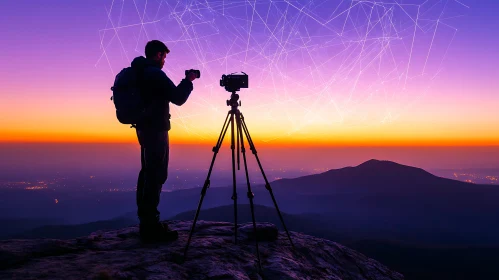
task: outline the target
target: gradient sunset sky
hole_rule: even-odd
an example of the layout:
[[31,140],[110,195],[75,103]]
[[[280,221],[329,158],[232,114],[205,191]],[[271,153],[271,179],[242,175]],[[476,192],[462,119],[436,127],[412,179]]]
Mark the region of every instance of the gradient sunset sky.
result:
[[231,95],[218,85],[222,74],[243,71],[249,75],[249,89],[241,89],[242,110],[254,142],[270,145],[381,145],[464,146],[499,145],[499,93],[498,16],[499,2],[482,0],[416,1],[389,0],[381,4],[371,1],[323,1],[322,5],[303,1],[125,1],[0,0],[0,142],[137,142],[134,130],[117,122],[110,91],[115,75],[135,57],[142,55],[145,43],[153,39],[163,40],[171,50],[163,69],[176,84],[181,80],[185,69],[201,69],[201,79],[194,81],[194,91],[186,104],[180,107],[171,104],[172,120],[171,140],[174,144],[193,143],[198,144],[215,143],[228,110],[225,101]]

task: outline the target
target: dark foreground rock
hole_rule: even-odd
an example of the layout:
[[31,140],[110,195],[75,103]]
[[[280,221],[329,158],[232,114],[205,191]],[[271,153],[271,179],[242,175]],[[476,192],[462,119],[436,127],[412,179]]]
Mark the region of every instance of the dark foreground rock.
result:
[[274,225],[267,223],[258,223],[258,235],[263,274],[257,274],[257,262],[252,224],[241,224],[238,233],[238,245],[234,244],[232,223],[199,221],[192,239],[185,262],[181,261],[192,221],[170,221],[170,227],[179,231],[179,239],[172,242],[149,245],[142,244],[138,238],[138,227],[130,227],[119,230],[95,232],[87,237],[67,240],[45,239],[0,241],[0,279],[180,279],[403,279],[402,275],[389,269],[380,263],[346,247],[334,242],[298,233],[290,232],[296,249],[294,251],[284,231],[279,233]]

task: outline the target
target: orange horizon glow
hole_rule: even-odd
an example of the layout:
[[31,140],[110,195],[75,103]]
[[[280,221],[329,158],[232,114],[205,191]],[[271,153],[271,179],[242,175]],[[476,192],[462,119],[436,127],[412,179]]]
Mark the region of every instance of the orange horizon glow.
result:
[[[494,99],[484,103],[481,99],[464,98],[461,93],[459,101],[435,97],[429,102],[408,108],[405,114],[396,119],[383,123],[364,125],[320,119],[300,124],[290,123],[287,119],[277,118],[271,121],[265,118],[267,111],[255,106],[242,107],[250,133],[257,147],[382,147],[479,146],[499,146],[499,131],[491,130],[498,125],[499,116],[496,109],[499,99]],[[6,96],[6,103],[0,104],[0,118],[4,120],[0,133],[0,143],[138,143],[134,129],[119,123],[116,119],[112,102],[104,102],[99,98],[78,94],[72,99],[61,99],[48,96],[33,97],[27,105],[18,94]],[[194,104],[188,103],[180,108],[172,105],[172,129],[170,133],[170,143],[174,145],[182,144],[212,146],[216,144],[227,110],[224,106],[205,115],[191,115],[188,119],[181,116],[195,112]],[[272,112],[278,117],[284,116],[286,112]],[[230,138],[230,132],[227,132],[224,145]]]
[[[259,140],[252,136],[254,143],[256,147],[298,147],[302,148],[313,147],[494,147],[499,146],[499,139],[421,139],[417,140],[405,139],[364,139],[360,140],[348,139],[339,140],[323,139],[297,139],[285,141],[281,140],[265,141]],[[134,131],[131,137],[94,137],[75,135],[59,135],[59,137],[54,137],[54,135],[27,135],[23,137],[18,135],[9,137],[2,134],[3,139],[0,139],[0,144],[19,144],[42,143],[93,144],[138,144]],[[187,145],[214,146],[217,139],[207,140],[191,139],[184,137],[172,136],[170,133],[170,145]],[[228,145],[230,139],[230,135],[226,135],[224,141],[223,146]],[[245,138],[245,146],[249,147],[247,140]]]

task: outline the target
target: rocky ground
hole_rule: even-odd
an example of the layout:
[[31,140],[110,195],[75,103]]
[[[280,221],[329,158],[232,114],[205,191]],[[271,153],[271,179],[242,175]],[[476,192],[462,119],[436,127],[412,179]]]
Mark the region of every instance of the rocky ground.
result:
[[291,231],[291,237],[295,246],[293,250],[285,232],[278,231],[272,223],[258,223],[258,234],[262,271],[258,274],[258,268],[252,224],[241,224],[238,230],[238,244],[234,245],[233,228],[232,223],[220,222],[198,221],[185,261],[183,255],[192,221],[168,221],[170,228],[180,231],[177,241],[159,244],[142,244],[138,237],[138,227],[124,228],[120,230],[96,232],[86,237],[67,240],[46,239],[26,240],[10,240],[0,241],[0,279],[180,279],[345,279],[404,279],[402,275],[393,271],[376,261],[337,243]]

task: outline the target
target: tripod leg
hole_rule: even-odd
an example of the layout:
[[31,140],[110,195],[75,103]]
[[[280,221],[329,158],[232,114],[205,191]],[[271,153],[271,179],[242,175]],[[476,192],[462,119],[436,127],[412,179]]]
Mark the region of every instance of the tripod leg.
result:
[[259,250],[257,235],[256,221],[255,217],[253,199],[255,194],[252,192],[249,177],[245,152],[244,140],[243,135],[240,114],[240,112],[236,113],[236,117],[237,131],[239,135],[238,140],[240,139],[241,149],[243,157],[243,161],[245,170],[246,179],[248,190],[247,195],[249,199],[252,217],[255,239],[257,259],[258,261],[258,268],[260,272],[262,271]]
[[250,135],[248,129],[244,120],[244,116],[240,112],[240,116],[242,127],[248,140],[249,145],[252,152],[255,156],[260,169],[266,184],[265,186],[266,188],[269,192],[273,201],[275,207],[277,211],[278,215],[285,230],[289,240],[294,249],[294,245],[292,241],[288,230],[285,224],[277,203],[271,187],[266,176],[260,161],[255,147]]
[[211,162],[208,174],[201,192],[201,196],[200,199],[195,216],[189,235],[187,243],[184,252],[184,261],[186,258],[187,252],[192,236],[199,214],[202,203],[207,190],[210,184],[210,178],[214,163],[218,152],[221,146],[226,133],[230,123],[233,119],[228,119],[232,112],[229,112],[225,120],[222,130],[220,134],[216,145],[213,149],[214,154]]
[[237,125],[237,121],[238,119],[236,117],[236,141],[237,149],[236,153],[237,157],[237,170],[240,170],[240,141],[239,126]]
[[[232,162],[233,184],[233,193],[232,198],[234,201],[234,244],[237,244],[237,199],[236,184],[236,180],[235,159],[235,143],[234,122],[234,113],[232,113],[231,116],[231,142],[232,158]],[[234,109],[230,111],[234,111]]]

